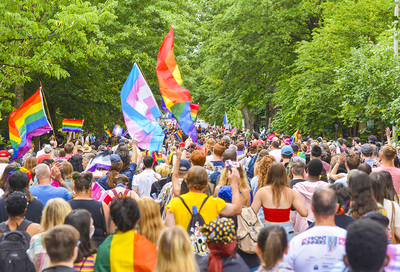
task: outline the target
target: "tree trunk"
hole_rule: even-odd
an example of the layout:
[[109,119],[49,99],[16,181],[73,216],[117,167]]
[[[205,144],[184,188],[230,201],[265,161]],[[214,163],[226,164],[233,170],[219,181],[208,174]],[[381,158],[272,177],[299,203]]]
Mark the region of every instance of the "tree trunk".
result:
[[15,85],[15,91],[14,106],[15,108],[19,108],[22,104],[24,101],[24,86],[22,85]]
[[255,117],[254,113],[248,111],[246,107],[242,109],[241,108],[241,112],[245,123],[245,127],[246,129],[250,129],[250,131],[253,131],[254,129],[254,121]]

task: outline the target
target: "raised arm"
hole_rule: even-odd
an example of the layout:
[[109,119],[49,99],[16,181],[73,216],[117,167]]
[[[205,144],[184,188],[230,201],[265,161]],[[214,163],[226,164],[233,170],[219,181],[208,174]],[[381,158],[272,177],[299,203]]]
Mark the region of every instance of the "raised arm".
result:
[[135,137],[134,138],[130,140],[130,144],[132,148],[132,151],[131,162],[135,162],[133,163],[137,164],[137,157],[138,159],[137,152],[137,146],[138,142]]
[[242,208],[239,190],[238,186],[240,178],[239,172],[238,172],[237,168],[232,168],[232,171],[228,170],[228,179],[231,186],[232,192],[232,203],[227,203],[223,209],[221,210],[220,214],[224,216],[230,216],[239,215],[241,212]]
[[173,188],[173,192],[175,197],[179,197],[180,195],[181,188],[180,187],[178,179],[179,177],[179,168],[181,160],[182,152],[182,147],[181,147],[177,150],[176,155],[176,161],[174,162],[173,169],[172,182]]

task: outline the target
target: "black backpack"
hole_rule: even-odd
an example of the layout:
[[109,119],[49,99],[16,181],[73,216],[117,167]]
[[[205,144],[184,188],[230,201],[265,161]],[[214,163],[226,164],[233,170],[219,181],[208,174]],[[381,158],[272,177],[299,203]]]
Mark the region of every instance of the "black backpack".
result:
[[209,197],[208,195],[204,200],[200,208],[197,213],[197,207],[193,205],[193,212],[191,211],[183,199],[183,198],[179,197],[191,215],[191,219],[188,226],[187,231],[189,235],[191,241],[192,249],[194,253],[201,256],[205,256],[209,254],[209,251],[206,244],[206,240],[202,233],[201,232],[201,228],[205,223],[205,222],[200,212],[202,208],[208,199]]
[[254,165],[257,159],[258,155],[258,154],[251,158],[251,159],[248,165],[248,168],[246,174],[249,181],[251,181],[251,180],[254,176]]
[[30,235],[25,232],[26,228],[33,222],[25,219],[17,228],[15,231],[10,231],[9,227],[4,222],[0,224],[0,229],[2,233],[0,236],[0,272],[11,272],[18,271],[35,272],[35,268],[33,264],[30,260],[26,252],[29,247],[30,239]]

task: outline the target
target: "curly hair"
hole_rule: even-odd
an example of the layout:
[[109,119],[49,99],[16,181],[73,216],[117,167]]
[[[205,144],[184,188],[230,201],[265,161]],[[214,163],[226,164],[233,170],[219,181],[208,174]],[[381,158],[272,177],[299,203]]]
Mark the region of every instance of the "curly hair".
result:
[[110,167],[108,175],[107,182],[108,185],[111,189],[115,187],[114,182],[115,175],[116,177],[122,169],[123,167],[123,162],[121,161],[117,162],[115,162],[111,163],[111,167]]
[[127,153],[123,151],[120,151],[116,153],[120,156],[122,162],[123,162],[122,170],[120,171],[126,171],[129,167],[131,163],[131,159]]
[[352,199],[350,208],[350,212],[351,216],[358,219],[359,218],[366,213],[372,211],[378,211],[379,208],[373,194],[372,187],[369,177],[366,173],[358,170],[353,170],[349,173],[348,184],[351,191]]
[[267,183],[267,179],[269,168],[272,163],[276,162],[275,158],[271,155],[267,155],[259,162],[258,166],[259,172],[260,173],[258,182],[257,189],[258,189],[265,186]]

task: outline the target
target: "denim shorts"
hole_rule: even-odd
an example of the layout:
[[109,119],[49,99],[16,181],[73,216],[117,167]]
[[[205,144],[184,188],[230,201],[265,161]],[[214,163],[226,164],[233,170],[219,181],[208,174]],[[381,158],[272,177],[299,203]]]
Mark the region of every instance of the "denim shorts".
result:
[[287,235],[287,238],[288,242],[295,236],[295,232],[292,224],[289,220],[288,222],[276,223],[270,222],[266,222],[265,221],[264,226],[276,225],[280,225],[279,226],[283,227]]

